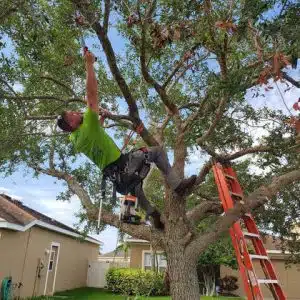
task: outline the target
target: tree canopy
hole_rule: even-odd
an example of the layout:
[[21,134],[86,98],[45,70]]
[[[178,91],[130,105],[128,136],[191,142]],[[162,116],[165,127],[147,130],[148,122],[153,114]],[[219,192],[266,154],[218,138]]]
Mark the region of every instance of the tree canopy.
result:
[[[160,232],[141,226],[122,225],[123,230],[134,237],[146,239],[152,238],[166,250],[170,261],[177,255],[171,250],[179,247],[187,260],[195,259],[214,241],[218,239],[243,212],[261,207],[256,214],[261,228],[283,237],[294,254],[299,250],[299,239],[293,228],[299,223],[300,203],[300,180],[299,154],[296,150],[296,133],[290,122],[291,115],[277,107],[278,100],[271,106],[256,108],[249,103],[257,102],[277,88],[282,89],[280,93],[291,114],[297,117],[291,106],[298,99],[284,99],[287,92],[299,88],[299,83],[290,73],[291,66],[296,68],[300,50],[299,1],[271,0],[224,1],[134,0],[34,0],[5,0],[1,2],[0,27],[0,115],[2,121],[0,127],[0,172],[5,175],[11,174],[21,165],[34,170],[37,176],[42,173],[66,182],[66,192],[60,195],[60,199],[68,199],[74,194],[78,196],[83,206],[82,217],[93,229],[98,213],[100,171],[89,161],[75,153],[66,135],[58,130],[55,123],[56,116],[66,109],[83,111],[85,107],[85,75],[81,41],[83,37],[98,57],[96,69],[99,86],[99,105],[111,111],[104,125],[120,145],[125,133],[143,125],[137,145],[161,145],[167,150],[179,175],[183,177],[190,166],[197,175],[196,186],[182,199],[175,195],[162,180],[155,191],[148,191],[152,201],[160,207],[167,230]],[[234,162],[246,196],[244,207],[239,205],[224,217],[220,216],[220,205],[210,170],[214,161]],[[114,213],[117,206],[109,197],[104,204],[103,223],[119,227],[118,216]],[[212,226],[203,232],[196,231],[200,222],[214,217]],[[84,16],[84,24],[80,25],[74,21],[77,15]]]

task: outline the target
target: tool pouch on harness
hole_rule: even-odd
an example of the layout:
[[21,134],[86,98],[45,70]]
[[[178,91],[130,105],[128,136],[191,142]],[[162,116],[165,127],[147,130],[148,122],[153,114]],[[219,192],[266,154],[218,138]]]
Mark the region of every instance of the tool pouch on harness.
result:
[[147,160],[148,153],[144,150],[144,157],[140,164],[135,170],[131,170],[130,175],[128,171],[128,167],[130,163],[130,159],[131,155],[135,150],[131,152],[126,154],[121,154],[120,158],[115,162],[108,166],[103,170],[103,178],[101,186],[102,193],[102,197],[106,196],[105,195],[106,180],[108,179],[112,182],[114,187],[113,198],[115,201],[116,197],[116,192],[117,192],[123,195],[126,195],[130,193],[134,193],[134,188],[143,181],[143,180],[147,175],[150,169],[150,164]]

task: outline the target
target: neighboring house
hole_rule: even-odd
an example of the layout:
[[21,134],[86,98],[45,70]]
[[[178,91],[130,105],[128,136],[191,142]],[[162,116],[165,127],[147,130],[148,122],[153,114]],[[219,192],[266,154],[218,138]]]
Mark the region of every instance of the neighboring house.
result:
[[119,250],[112,251],[98,256],[98,261],[101,262],[110,263],[110,266],[121,267],[129,267],[130,263],[130,248],[126,254],[125,251],[121,249],[117,249]]
[[[269,256],[272,261],[280,282],[289,300],[300,300],[300,264],[286,267],[286,260],[289,254],[287,253],[283,254],[280,249],[279,243],[269,236],[263,238]],[[148,241],[138,239],[128,238],[127,242],[130,246],[131,251],[130,254],[130,268],[138,268],[147,269],[151,268],[153,261],[151,247]],[[238,270],[233,270],[227,267],[221,266],[220,270],[221,278],[227,275],[237,276],[238,280],[239,289],[233,292],[240,296],[245,296],[243,288],[243,284],[240,277],[241,277]],[[157,251],[158,255],[157,261],[158,265],[161,270],[165,269],[166,265],[166,261],[162,251]],[[255,262],[255,269],[259,278],[264,278],[259,262]],[[263,287],[265,297],[268,298],[273,299],[267,287]]]
[[155,260],[154,262],[153,256],[153,252],[154,252],[149,242],[144,240],[137,239],[131,238],[127,238],[127,242],[130,246],[130,268],[141,268],[145,270],[151,269],[153,267],[153,263],[160,271],[164,271],[166,269],[167,263],[165,256],[163,251],[159,250],[155,250],[156,254]]
[[67,290],[79,287],[86,286],[88,265],[88,260],[96,260],[99,253],[99,246],[101,242],[90,237],[82,238],[78,231],[38,212],[24,205],[20,202],[2,194],[0,197],[0,282],[4,277],[11,276],[14,288],[14,296],[21,298],[42,295],[50,295],[57,291]]

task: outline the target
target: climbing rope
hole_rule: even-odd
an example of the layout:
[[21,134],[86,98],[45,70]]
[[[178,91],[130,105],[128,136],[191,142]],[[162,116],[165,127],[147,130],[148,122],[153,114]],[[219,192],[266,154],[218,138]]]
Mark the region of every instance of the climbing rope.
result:
[[141,122],[136,128],[135,130],[131,130],[130,132],[125,139],[125,141],[123,147],[121,149],[122,154],[123,152],[127,147],[135,132],[140,135],[142,132],[144,128],[143,124]]

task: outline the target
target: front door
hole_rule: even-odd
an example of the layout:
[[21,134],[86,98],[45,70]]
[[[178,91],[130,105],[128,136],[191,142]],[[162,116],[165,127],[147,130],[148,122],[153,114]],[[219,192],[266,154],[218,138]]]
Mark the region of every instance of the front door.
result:
[[46,280],[45,293],[47,295],[52,295],[54,291],[55,285],[56,273],[58,265],[59,248],[59,244],[52,244],[51,247],[49,260],[48,265],[47,276]]

